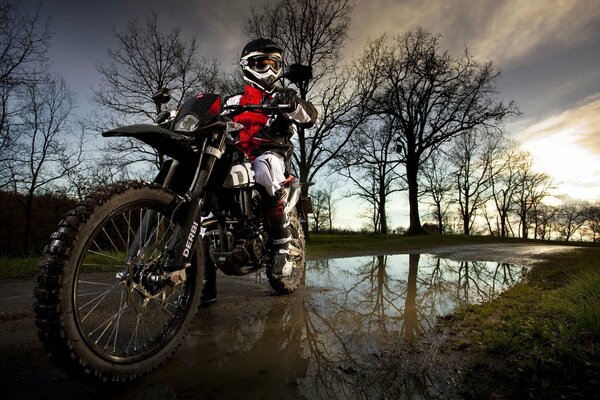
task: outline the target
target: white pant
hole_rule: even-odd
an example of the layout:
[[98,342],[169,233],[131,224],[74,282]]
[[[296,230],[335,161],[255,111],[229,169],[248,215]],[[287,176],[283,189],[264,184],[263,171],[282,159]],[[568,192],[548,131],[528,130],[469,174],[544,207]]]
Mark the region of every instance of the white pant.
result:
[[255,181],[266,189],[267,193],[271,196],[275,196],[275,192],[281,188],[281,183],[285,182],[285,163],[283,157],[277,154],[269,152],[266,152],[257,157],[252,163],[252,165],[255,175]]

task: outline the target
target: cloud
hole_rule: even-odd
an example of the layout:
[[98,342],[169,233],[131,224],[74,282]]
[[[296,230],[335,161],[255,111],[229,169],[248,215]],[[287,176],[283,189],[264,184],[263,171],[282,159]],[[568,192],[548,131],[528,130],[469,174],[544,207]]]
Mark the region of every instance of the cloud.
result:
[[535,123],[516,134],[516,138],[522,143],[524,149],[532,154],[536,168],[541,171],[549,174],[553,179],[559,194],[566,194],[574,198],[589,199],[597,199],[600,195],[600,188],[598,184],[600,180],[600,94],[588,99],[579,106]]
[[560,134],[564,134],[569,133],[576,142],[585,147],[600,155],[600,92],[594,96],[584,100],[581,104],[572,109],[567,110],[558,115],[547,118],[531,125],[518,134],[519,138],[524,141],[529,141],[539,139],[543,139]]
[[590,38],[597,33],[600,17],[600,8],[595,0],[566,1],[562,0],[523,0],[503,1],[485,0],[481,1],[463,0],[440,1],[436,0],[407,0],[403,1],[391,0],[371,0],[363,2],[357,2],[352,20],[351,35],[353,41],[349,46],[349,52],[356,54],[368,39],[383,33],[400,34],[417,26],[421,26],[429,31],[442,34],[444,47],[453,52],[461,51],[466,45],[475,56],[504,64],[526,57],[531,57],[531,53],[542,48],[565,46]]
[[506,62],[516,58],[527,57],[535,50],[541,47],[565,47],[589,38],[594,33],[593,24],[597,24],[600,17],[600,9],[597,2],[592,0],[569,1],[559,0],[524,0],[500,2],[501,6],[496,9],[485,22],[485,28],[478,36],[472,47],[473,52],[484,59],[492,59]]

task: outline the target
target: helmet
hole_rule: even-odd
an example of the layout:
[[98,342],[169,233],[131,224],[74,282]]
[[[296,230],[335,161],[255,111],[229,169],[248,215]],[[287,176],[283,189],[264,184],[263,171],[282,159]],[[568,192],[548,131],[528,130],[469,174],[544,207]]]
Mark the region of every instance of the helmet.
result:
[[243,49],[241,55],[240,62],[244,75],[244,80],[250,85],[259,89],[267,91],[272,91],[274,82],[283,74],[283,52],[282,48],[270,39],[259,38],[249,42]]

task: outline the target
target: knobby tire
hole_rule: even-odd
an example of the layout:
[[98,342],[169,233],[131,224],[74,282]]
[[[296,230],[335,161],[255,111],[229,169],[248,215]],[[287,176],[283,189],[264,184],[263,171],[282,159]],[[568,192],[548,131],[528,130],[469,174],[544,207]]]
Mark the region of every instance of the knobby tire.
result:
[[[35,293],[35,313],[38,335],[52,358],[62,365],[105,380],[126,381],[148,373],[165,362],[179,347],[196,313],[201,296],[204,261],[202,246],[196,246],[191,265],[186,270],[184,283],[164,286],[152,284],[151,277],[161,272],[160,261],[166,256],[162,253],[177,222],[171,218],[174,214],[175,194],[155,184],[144,182],[122,182],[98,190],[66,215],[52,235],[41,262]],[[132,252],[129,248],[138,246],[138,252]]]

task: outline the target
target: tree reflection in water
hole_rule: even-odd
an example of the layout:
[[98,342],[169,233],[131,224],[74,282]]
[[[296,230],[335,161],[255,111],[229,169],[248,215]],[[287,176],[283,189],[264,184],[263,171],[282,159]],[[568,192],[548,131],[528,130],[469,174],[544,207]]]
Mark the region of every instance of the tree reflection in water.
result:
[[[307,285],[336,288],[318,298],[316,304],[309,305],[307,316],[310,324],[308,328],[311,353],[311,367],[319,366],[306,377],[315,379],[310,386],[318,395],[308,398],[377,398],[387,393],[402,398],[443,398],[445,394],[436,392],[440,385],[435,376],[423,368],[416,370],[415,365],[424,365],[424,360],[403,362],[407,368],[374,368],[373,361],[378,355],[398,348],[399,343],[412,341],[433,327],[438,317],[449,313],[463,303],[477,303],[489,300],[523,278],[527,268],[504,263],[478,262],[458,262],[425,255],[412,254],[408,255],[380,256],[316,261],[308,264]],[[347,373],[369,371],[364,377],[368,384],[339,373],[341,369]]]
[[435,356],[411,352],[409,343],[428,332],[438,316],[448,314],[460,304],[487,301],[524,277],[525,268],[504,263],[458,262],[417,254],[308,261],[305,293],[284,297],[276,297],[258,307],[245,307],[244,301],[237,300],[216,312],[211,308],[201,310],[195,331],[176,356],[167,366],[124,393],[122,398],[134,398],[153,390],[151,384],[158,379],[180,398],[372,399],[377,398],[446,398],[448,383],[426,364],[426,357],[431,365],[435,365]]
[[523,278],[527,268],[499,262],[458,262],[426,255],[412,254],[408,255],[380,256],[328,260],[328,269],[321,266],[313,270],[310,263],[307,285],[337,288],[328,297],[330,311],[329,315],[335,319],[337,326],[343,326],[357,337],[374,336],[369,342],[399,337],[410,340],[422,334],[434,325],[437,317],[448,314],[461,304],[488,301]]

